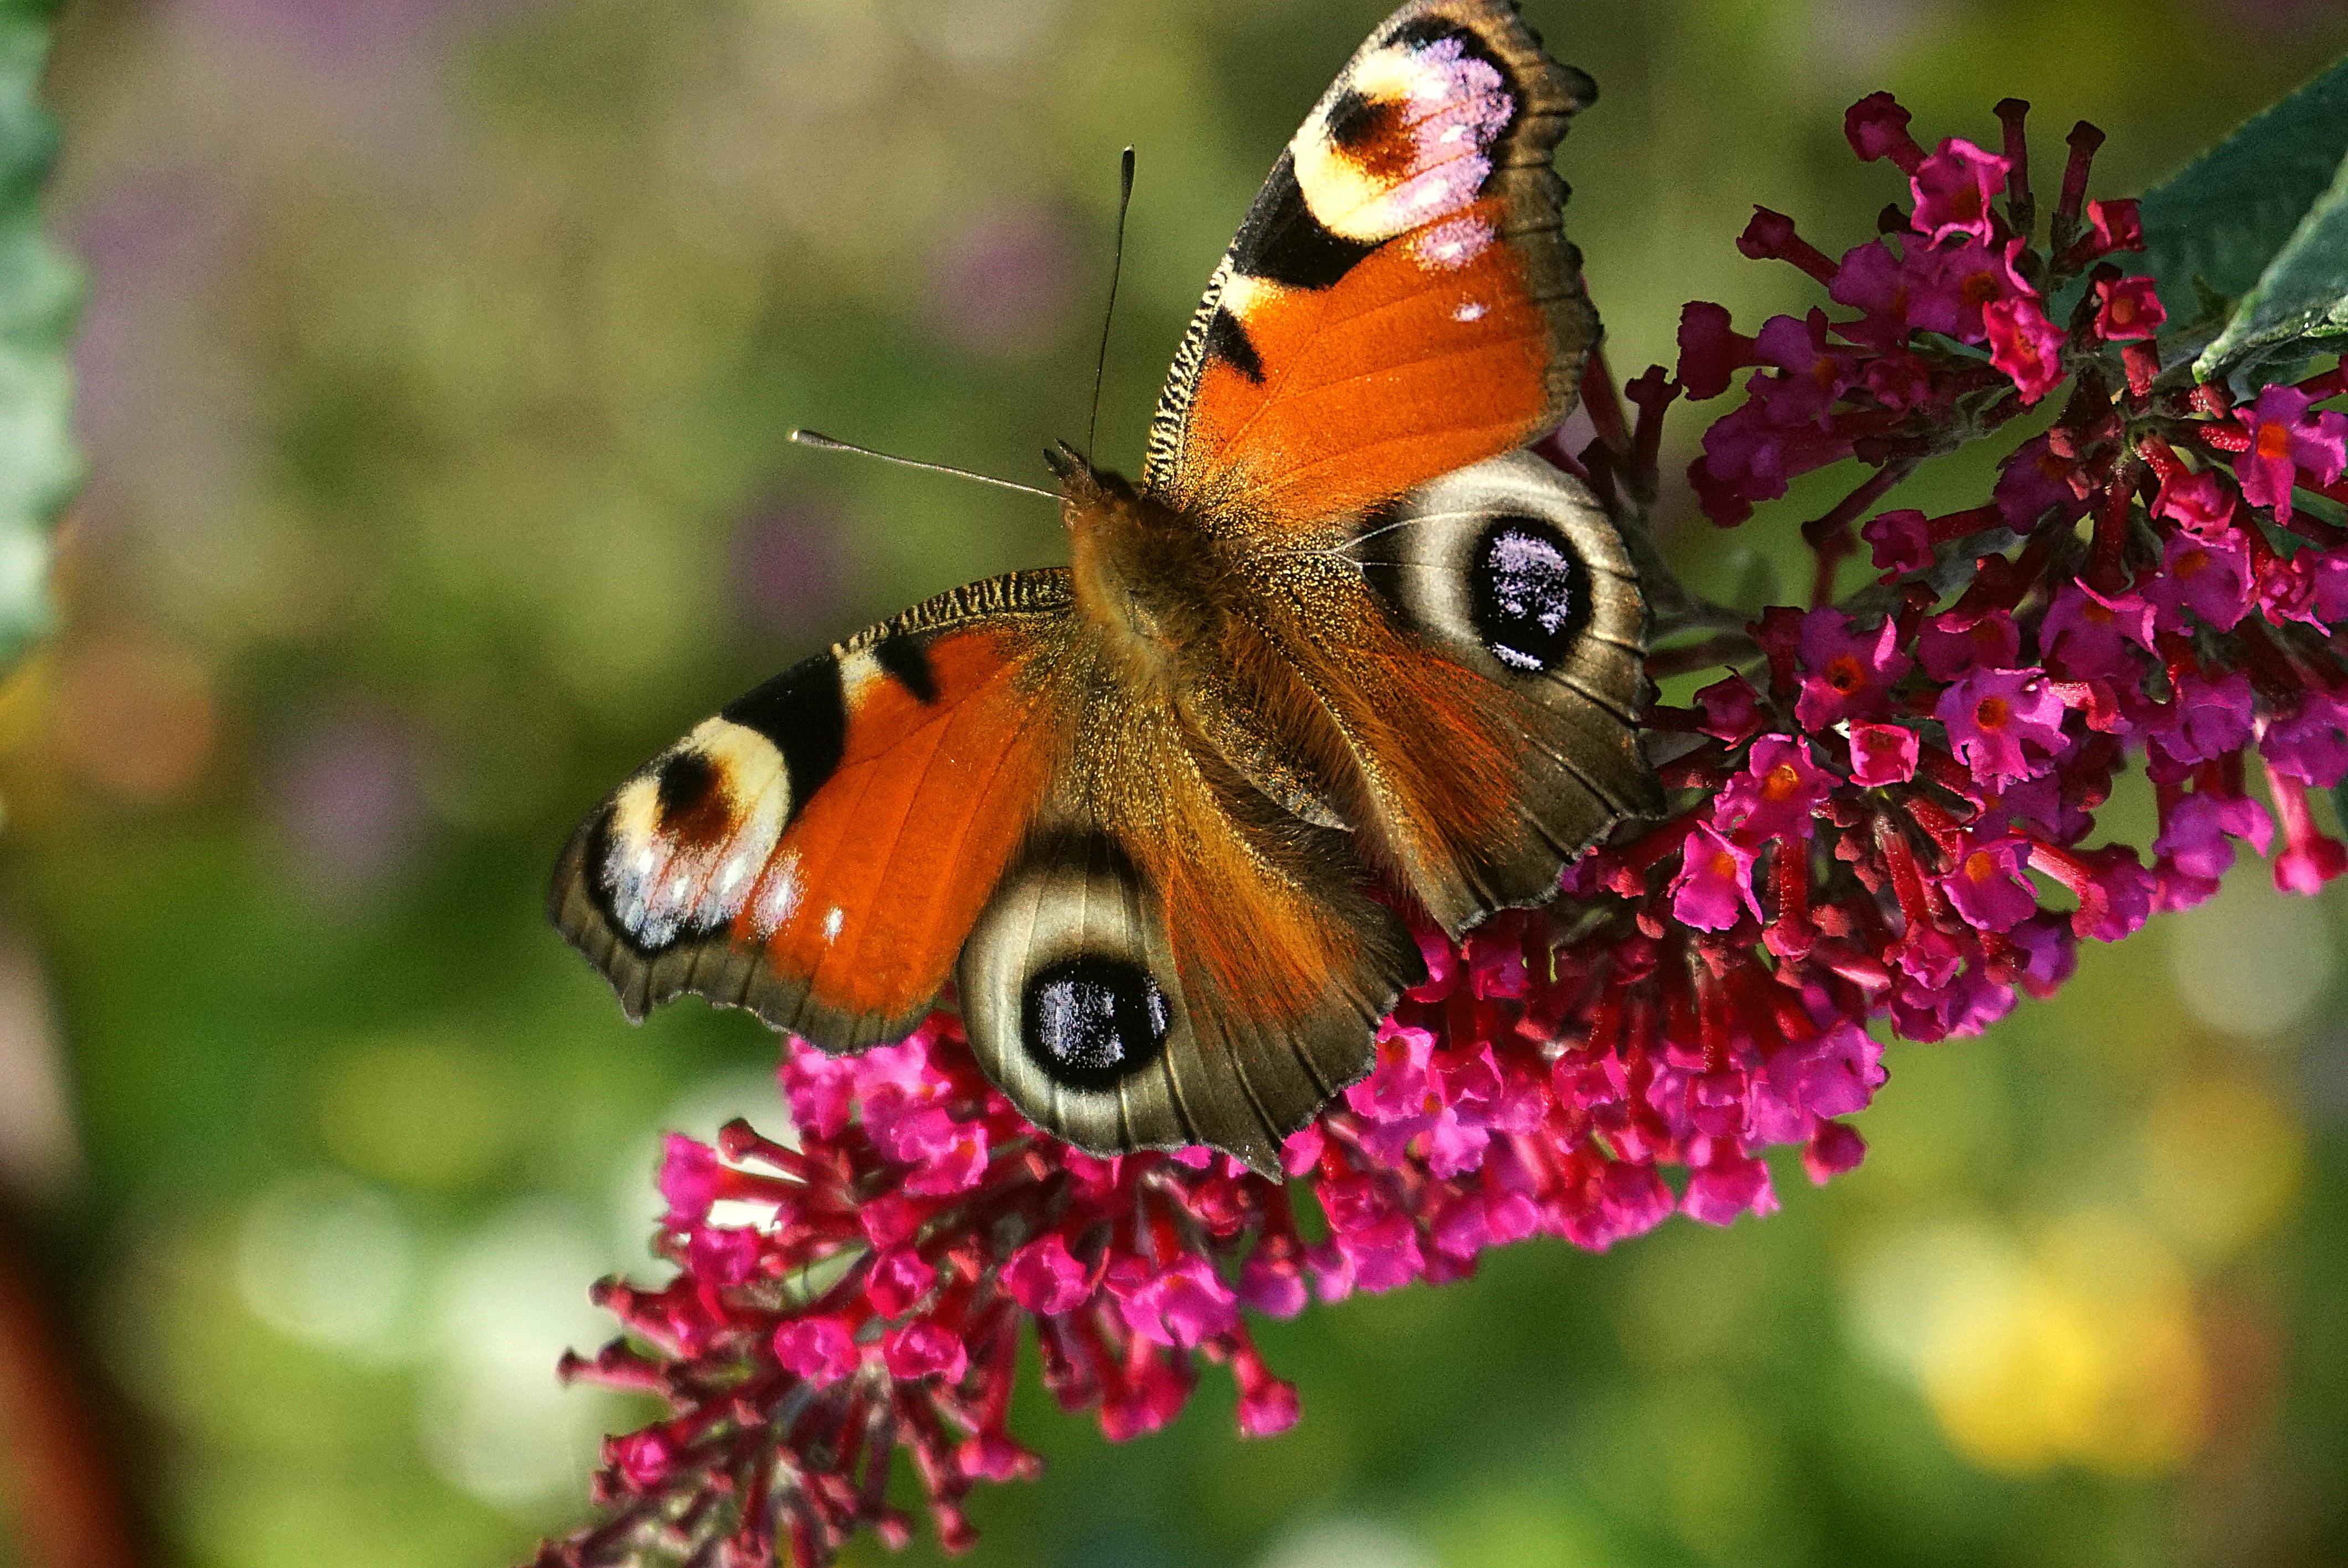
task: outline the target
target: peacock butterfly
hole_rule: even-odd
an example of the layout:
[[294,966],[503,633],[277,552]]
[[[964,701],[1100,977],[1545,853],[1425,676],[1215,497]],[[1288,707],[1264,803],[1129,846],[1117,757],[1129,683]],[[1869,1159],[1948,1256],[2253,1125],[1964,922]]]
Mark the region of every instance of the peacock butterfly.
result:
[[555,870],[551,917],[611,980],[631,1017],[690,990],[839,1052],[903,1037],[954,983],[972,1049],[993,1081],[1035,1123],[1097,1153],[1206,1143],[1275,1174],[1281,1141],[1372,1065],[1378,1021],[1425,969],[1409,928],[1373,887],[1399,888],[1453,936],[1498,908],[1542,901],[1572,856],[1659,797],[1636,741],[1647,612],[1625,544],[1586,488],[1523,448],[1567,415],[1598,326],[1561,223],[1552,151],[1592,84],[1551,60],[1507,0],[1413,0],[1362,46],[1274,165],[1179,346],[1135,484],[1062,445],[1050,451],[1072,561],[949,591],[809,659],[728,705],[628,778],[578,828]]

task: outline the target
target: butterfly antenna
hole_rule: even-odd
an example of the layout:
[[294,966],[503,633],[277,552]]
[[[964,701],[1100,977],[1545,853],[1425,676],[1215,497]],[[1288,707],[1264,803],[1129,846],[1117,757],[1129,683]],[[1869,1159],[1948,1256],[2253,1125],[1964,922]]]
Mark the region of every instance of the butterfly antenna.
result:
[[821,450],[849,453],[867,456],[906,467],[953,476],[987,485],[1056,501],[1060,497],[1043,489],[950,466],[903,457],[842,441],[808,429],[796,428],[788,433],[790,442]]
[[1120,192],[1114,244],[1111,276],[1097,360],[1096,375],[1088,420],[1086,450],[1088,459],[1094,452],[1099,406],[1115,302],[1120,272],[1126,222],[1135,179],[1136,155],[1134,147],[1128,145],[1121,155]]

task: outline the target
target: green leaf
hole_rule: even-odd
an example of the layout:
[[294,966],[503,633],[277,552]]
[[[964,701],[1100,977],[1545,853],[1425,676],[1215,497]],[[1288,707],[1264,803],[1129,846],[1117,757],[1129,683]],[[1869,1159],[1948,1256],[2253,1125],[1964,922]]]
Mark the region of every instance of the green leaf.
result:
[[2193,320],[2197,305],[2195,281],[2240,302],[2231,320],[2196,363],[2204,380],[2219,374],[2250,374],[2262,365],[2299,360],[2348,338],[2348,58],[2241,127],[2142,200],[2147,266],[2175,322]]
[[0,670],[5,670],[48,627],[51,613],[46,593],[51,526],[81,482],[81,458],[72,435],[68,344],[79,311],[82,284],[79,270],[49,241],[38,204],[58,146],[56,124],[37,97],[56,5],[40,0],[0,0]]

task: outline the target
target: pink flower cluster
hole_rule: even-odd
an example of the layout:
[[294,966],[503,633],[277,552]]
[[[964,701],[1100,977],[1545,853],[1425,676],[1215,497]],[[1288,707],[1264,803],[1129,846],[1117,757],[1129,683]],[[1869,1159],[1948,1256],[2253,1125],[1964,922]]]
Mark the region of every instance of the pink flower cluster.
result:
[[[1925,1041],[1969,1034],[2067,978],[2079,939],[2111,940],[2211,892],[2241,843],[2265,854],[2277,825],[2249,791],[2254,761],[2281,827],[2276,881],[2307,892],[2348,866],[2309,806],[2348,766],[2348,537],[2299,497],[2348,500],[2340,370],[2238,403],[2162,360],[2158,296],[2104,258],[2139,245],[2133,203],[2085,201],[2093,129],[2077,129],[2046,249],[2036,248],[2020,104],[2001,105],[2002,152],[1954,139],[1926,154],[1880,94],[1850,111],[1853,148],[1907,174],[1912,204],[1890,231],[1831,261],[1764,211],[1742,244],[1812,273],[1834,304],[1739,335],[1718,306],[1688,307],[1676,380],[1655,368],[1630,384],[1631,427],[1601,364],[1586,385],[1596,439],[1559,457],[1628,516],[1654,493],[1662,418],[1674,400],[1719,396],[1744,373],[1746,398],[1708,429],[1690,479],[1714,518],[1735,524],[1800,472],[1854,459],[1875,472],[1804,531],[1818,558],[1813,602],[1654,656],[1659,676],[1721,665],[1725,672],[1645,722],[1675,809],[1574,863],[1554,910],[1507,912],[1457,943],[1422,936],[1429,975],[1381,1029],[1375,1068],[1285,1146],[1286,1184],[1200,1151],[1096,1160],[1036,1132],[978,1074],[953,1019],[940,1014],[905,1043],[838,1060],[794,1046],[781,1069],[796,1136],[778,1143],[735,1122],[715,1148],[673,1138],[662,1172],[666,1286],[598,1287],[625,1335],[566,1374],[660,1395],[670,1415],[608,1445],[600,1521],[544,1549],[539,1563],[825,1563],[860,1529],[900,1543],[914,1523],[888,1496],[901,1450],[949,1549],[971,1539],[963,1501],[973,1483],[1035,1472],[1006,1420],[1022,1339],[1034,1334],[1050,1394],[1117,1440],[1159,1428],[1185,1405],[1205,1362],[1230,1368],[1246,1434],[1280,1432],[1298,1418],[1297,1394],[1262,1362],[1247,1324],[1365,1291],[1468,1276],[1485,1248],[1542,1235],[1600,1249],[1683,1213],[1714,1225],[1777,1206],[1766,1150],[1791,1145],[1814,1182],[1855,1166],[1865,1146],[1849,1122],[1885,1079],[1873,1025]],[[2069,384],[2057,422],[2011,453],[1988,499],[1949,516],[1871,508],[1914,468]],[[2141,762],[2160,803],[2152,853],[2086,841],[2120,772]],[[1843,581],[1862,538],[1879,576]],[[2048,304],[2085,275],[2061,325]]]

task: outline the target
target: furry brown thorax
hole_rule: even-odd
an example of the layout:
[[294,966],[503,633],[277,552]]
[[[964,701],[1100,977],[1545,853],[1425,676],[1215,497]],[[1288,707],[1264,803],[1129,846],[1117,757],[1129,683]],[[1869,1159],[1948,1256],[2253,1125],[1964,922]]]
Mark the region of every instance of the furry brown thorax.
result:
[[1173,680],[1180,653],[1211,648],[1219,619],[1214,592],[1221,574],[1211,539],[1192,523],[1114,473],[1097,468],[1063,442],[1045,453],[1061,488],[1062,518],[1070,536],[1072,577],[1077,607],[1086,619],[1111,633],[1111,647],[1137,671],[1159,681]]

